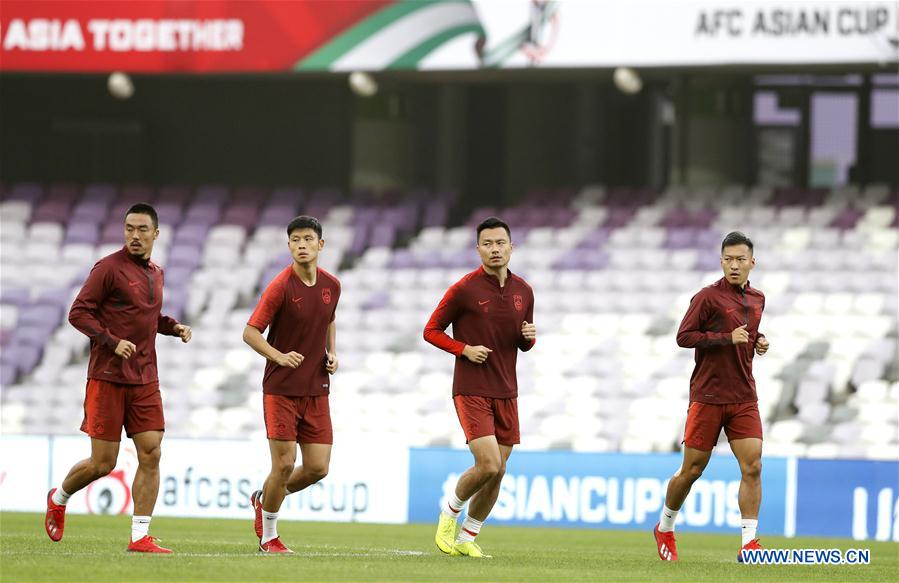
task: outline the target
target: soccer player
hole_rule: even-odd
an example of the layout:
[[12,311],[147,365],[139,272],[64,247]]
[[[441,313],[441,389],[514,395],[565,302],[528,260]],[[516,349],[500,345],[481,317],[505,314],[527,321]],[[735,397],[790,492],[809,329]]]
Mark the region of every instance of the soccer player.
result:
[[171,554],[171,550],[160,547],[148,531],[159,488],[159,464],[164,427],[163,409],[158,379],[155,340],[157,334],[177,336],[185,343],[191,340],[191,328],[161,313],[163,298],[163,270],[149,259],[159,234],[157,213],[152,206],[140,202],[126,212],[124,223],[125,247],[103,258],[95,264],[70,310],[68,322],[90,338],[90,354],[82,430],[91,437],[91,456],[73,465],[61,484],[48,492],[45,531],[55,543],[63,537],[66,505],[71,495],[112,471],[116,464],[123,425],[137,452],[138,466],[132,487],[134,506],[131,538],[127,551]]
[[[294,260],[266,288],[243,333],[243,340],[267,360],[263,381],[264,417],[271,459],[271,470],[262,489],[252,493],[250,501],[255,513],[254,527],[259,541],[259,550],[268,553],[293,553],[281,541],[277,532],[278,513],[285,496],[302,490],[324,478],[328,473],[333,437],[328,398],[330,383],[329,376],[337,371],[335,315],[341,289],[337,278],[316,265],[318,256],[325,244],[320,223],[314,217],[298,216],[287,226],[288,246]],[[298,443],[303,464],[295,468]],[[267,339],[261,334],[270,326]]]
[[769,341],[758,331],[766,299],[761,291],[750,286],[748,277],[755,264],[753,242],[743,233],[731,232],[722,241],[720,263],[725,277],[695,294],[678,330],[677,344],[685,348],[695,348],[695,365],[690,384],[690,401],[686,423],[682,466],[670,480],[662,513],[654,531],[659,557],[663,560],[673,561],[678,559],[674,533],[676,517],[694,482],[700,477],[710,458],[723,427],[742,474],[738,497],[742,520],[742,549],[760,549],[756,534],[761,493],[762,428],[752,367],[754,354],[763,355],[769,350]]
[[[525,281],[511,272],[508,267],[513,248],[509,226],[495,217],[490,217],[477,226],[477,250],[483,264],[458,281],[448,290],[431,316],[424,331],[424,340],[456,356],[453,386],[453,399],[457,414],[474,458],[474,466],[464,472],[446,506],[441,508],[435,541],[441,551],[455,556],[488,557],[474,540],[496,501],[507,461],[515,444],[520,443],[517,398],[516,360],[518,350],[528,351],[535,345],[537,329],[533,323],[533,291]],[[457,533],[457,519],[469,498],[470,503],[467,515]],[[452,324],[453,338],[444,332]]]

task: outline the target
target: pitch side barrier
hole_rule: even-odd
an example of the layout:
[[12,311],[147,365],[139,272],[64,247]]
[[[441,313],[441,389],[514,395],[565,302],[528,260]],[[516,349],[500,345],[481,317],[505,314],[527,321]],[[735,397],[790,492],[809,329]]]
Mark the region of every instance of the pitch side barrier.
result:
[[[632,454],[515,451],[510,459],[490,522],[510,525],[651,530],[659,515],[670,475],[680,466],[681,454]],[[760,535],[826,536],[899,541],[899,463],[889,461],[822,460],[763,457],[763,500],[759,520]],[[740,476],[736,460],[727,452],[715,452],[702,477],[695,484],[678,517],[678,532],[733,532],[741,526],[737,498]],[[447,449],[411,449],[410,454],[409,522],[431,522],[461,473],[472,463],[468,451]]]
[[[630,454],[515,451],[509,461],[491,523],[501,525],[650,530],[658,518],[668,480],[680,463],[680,454]],[[467,449],[409,448],[396,439],[361,434],[338,436],[329,474],[321,483],[286,499],[280,515],[287,520],[390,523],[434,522],[443,499],[472,460]],[[763,459],[763,501],[759,523],[761,535],[848,537],[858,540],[899,541],[899,461],[819,460],[767,457]],[[160,491],[154,515],[214,518],[251,518],[247,496],[262,483],[270,468],[265,440],[206,440],[167,438],[163,442]],[[43,512],[48,489],[60,483],[72,460],[88,457],[90,444],[84,436],[5,436],[0,437],[0,510]],[[740,476],[736,462],[728,452],[716,452],[679,514],[678,532],[732,532],[741,525],[737,498]],[[138,462],[130,440],[123,440],[115,471],[70,498],[68,513],[131,514],[133,509],[130,488]]]

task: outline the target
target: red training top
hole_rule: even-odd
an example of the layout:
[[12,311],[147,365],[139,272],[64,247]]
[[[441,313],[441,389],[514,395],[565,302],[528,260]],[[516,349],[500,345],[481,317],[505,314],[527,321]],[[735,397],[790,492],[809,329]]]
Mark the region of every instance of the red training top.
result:
[[[163,270],[153,262],[134,256],[124,248],[103,258],[95,264],[72,306],[69,315],[70,324],[90,338],[90,352],[88,378],[123,384],[140,385],[158,381],[155,341],[156,333],[175,336],[174,327],[179,324],[174,318],[161,315],[163,296]],[[114,354],[117,346],[122,339],[132,342],[137,348],[127,360]]]
[[294,271],[292,264],[278,274],[266,288],[247,324],[263,332],[271,324],[267,340],[274,348],[284,353],[293,351],[302,355],[305,360],[295,369],[280,366],[271,360],[267,361],[263,381],[263,393],[291,396],[317,396],[329,394],[329,376],[326,369],[326,344],[329,325],[334,321],[341,288],[337,278],[322,269],[317,269],[316,283],[308,287]]
[[[757,401],[755,382],[752,373],[752,363],[756,339],[765,336],[758,331],[765,303],[764,294],[747,283],[743,289],[730,283],[723,277],[717,282],[702,289],[693,297],[677,333],[677,342],[680,347],[695,348],[695,366],[691,379],[690,402],[717,404],[740,403]],[[732,341],[732,330],[748,323],[749,343],[734,345]]]
[[[504,286],[500,287],[498,278],[479,267],[450,287],[431,316],[424,331],[424,340],[457,356],[454,373],[453,395],[472,395],[496,398],[516,398],[518,393],[516,367],[518,349],[529,351],[536,342],[525,340],[521,331],[523,322],[533,323],[533,307],[534,301],[532,288],[521,278],[509,272]],[[492,350],[484,364],[476,364],[461,355],[465,345],[482,345]],[[452,323],[453,337],[449,337],[444,331]]]

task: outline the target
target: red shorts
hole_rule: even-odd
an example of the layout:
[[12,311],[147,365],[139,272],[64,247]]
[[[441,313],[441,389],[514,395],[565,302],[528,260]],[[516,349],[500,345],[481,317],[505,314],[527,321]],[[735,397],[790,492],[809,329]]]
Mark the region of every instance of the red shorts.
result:
[[481,437],[495,435],[499,444],[504,445],[515,445],[520,443],[519,419],[516,398],[497,399],[488,397],[467,395],[456,395],[453,399],[458,417],[468,442]]
[[135,434],[147,431],[164,431],[165,426],[161,396],[158,381],[142,385],[119,384],[96,379],[88,379],[84,404],[84,419],[80,429],[92,438],[117,442],[121,441],[121,432],[123,425],[129,438]]
[[683,443],[686,447],[710,452],[716,446],[722,427],[729,441],[737,439],[752,438],[762,439],[762,425],[758,408],[757,402],[751,402],[728,404],[712,404],[697,402],[693,402],[689,405]]
[[264,416],[268,440],[294,441],[300,443],[333,444],[333,436],[328,395],[317,396],[295,397],[271,394],[264,394]]

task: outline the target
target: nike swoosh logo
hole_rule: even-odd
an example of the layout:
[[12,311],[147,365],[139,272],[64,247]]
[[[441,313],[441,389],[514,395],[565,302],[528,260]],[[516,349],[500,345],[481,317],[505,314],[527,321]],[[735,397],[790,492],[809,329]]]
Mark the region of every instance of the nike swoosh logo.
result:
[[726,313],[729,314],[739,309],[740,308],[731,308],[726,310]]
[[295,297],[297,298],[292,298],[292,301],[295,303],[299,303],[302,299],[302,297]]
[[488,303],[489,303],[490,300],[485,300],[487,301],[478,301],[479,306],[480,305],[484,305]]
[[139,284],[139,282],[137,281],[129,281],[129,286],[133,287]]

